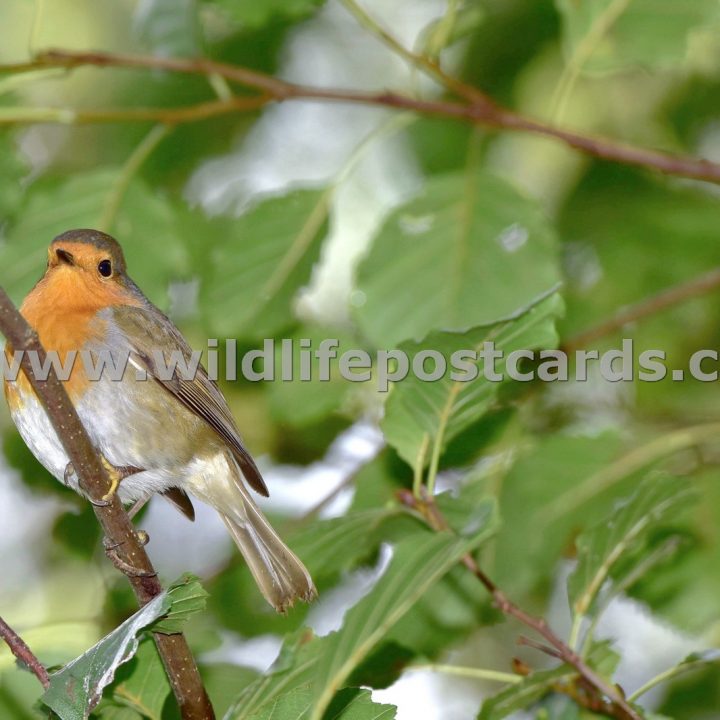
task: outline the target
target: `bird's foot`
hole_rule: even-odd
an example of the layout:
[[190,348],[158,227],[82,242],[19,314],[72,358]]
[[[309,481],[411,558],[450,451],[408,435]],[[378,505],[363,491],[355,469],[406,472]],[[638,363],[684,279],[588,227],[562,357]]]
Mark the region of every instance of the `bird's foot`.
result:
[[[103,540],[103,544],[105,551],[107,557],[119,571],[129,577],[154,577],[158,573],[142,570],[135,567],[120,557],[117,551],[122,543],[112,543],[106,536]],[[149,536],[143,531],[136,531],[139,540],[144,546],[149,540]]]
[[110,503],[116,493],[121,481],[130,476],[144,471],[143,469],[132,466],[113,466],[102,454],[100,457],[101,461],[110,479],[111,483],[109,490],[102,498],[102,502],[106,505]]
[[[89,497],[91,504],[98,507],[104,507],[109,505],[117,491],[121,481],[130,476],[144,471],[144,469],[133,466],[114,466],[102,455],[100,455],[101,462],[107,473],[110,479],[111,483],[109,490],[99,501]],[[64,471],[63,481],[66,486],[73,487],[79,486],[79,480],[76,471],[72,462],[68,462]]]

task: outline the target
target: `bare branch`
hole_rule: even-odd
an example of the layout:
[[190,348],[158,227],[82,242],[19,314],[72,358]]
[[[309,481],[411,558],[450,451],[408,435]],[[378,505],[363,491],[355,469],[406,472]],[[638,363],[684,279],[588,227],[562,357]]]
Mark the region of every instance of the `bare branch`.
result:
[[[89,498],[102,498],[110,487],[110,479],[89,438],[62,384],[51,369],[47,380],[39,380],[34,375],[29,353],[36,353],[41,366],[45,365],[45,354],[37,335],[16,309],[4,290],[0,287],[0,329],[14,351],[24,351],[21,366],[47,413],[78,476],[81,488]],[[135,572],[126,574],[140,604],[144,605],[163,591],[151,562],[118,497],[114,495],[111,502],[105,505],[94,505],[94,510],[109,544],[114,547],[117,557]],[[214,720],[214,712],[185,638],[182,634],[169,635],[156,633],[154,637],[182,716],[183,720]]]
[[663,290],[632,305],[620,309],[615,315],[595,326],[573,336],[562,344],[562,349],[568,353],[587,346],[597,340],[607,336],[620,329],[627,324],[638,321],[694,298],[708,293],[720,288],[720,268],[716,268],[687,281]]
[[20,636],[0,617],[0,637],[8,646],[15,657],[21,662],[38,678],[44,689],[48,688],[50,683],[49,676],[47,671]]
[[108,110],[76,110],[61,108],[0,108],[0,125],[36,122],[102,122],[150,120],[168,123],[193,122],[220,114],[258,109],[270,101],[311,100],[326,102],[347,102],[382,107],[409,110],[422,114],[458,120],[489,128],[525,132],[557,140],[590,156],[623,164],[651,169],[662,173],[720,184],[720,165],[703,159],[665,153],[571,131],[521,115],[499,105],[485,93],[443,74],[444,85],[460,96],[460,101],[423,100],[392,92],[375,93],[340,89],[316,88],[293,83],[247,68],[213,61],[203,58],[189,59],[97,52],[76,52],[64,50],[44,52],[28,63],[0,65],[0,73],[20,73],[52,68],[74,69],[83,66],[141,68],[218,77],[260,92],[260,97],[230,99],[180,108]]

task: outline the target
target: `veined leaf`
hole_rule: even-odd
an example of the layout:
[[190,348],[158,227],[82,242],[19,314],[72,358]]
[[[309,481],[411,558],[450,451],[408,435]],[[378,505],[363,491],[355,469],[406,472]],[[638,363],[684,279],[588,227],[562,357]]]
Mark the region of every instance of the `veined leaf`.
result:
[[354,688],[350,688],[340,693],[326,715],[327,720],[395,720],[397,708],[393,705],[372,703],[370,690],[358,690]]
[[391,564],[370,593],[348,612],[342,628],[319,641],[320,658],[313,684],[314,699],[312,712],[309,717],[313,720],[320,720],[333,697],[351,673],[400,618],[441,578],[466,554],[480,546],[494,531],[497,519],[494,502],[487,500],[483,502],[485,509],[485,523],[478,526],[473,536],[460,538],[450,533],[416,533],[400,541],[395,548]]
[[[406,536],[395,546],[390,564],[374,588],[349,611],[340,630],[322,638],[314,638],[307,634],[296,635],[286,647],[271,673],[246,688],[226,716],[226,720],[246,720],[270,717],[268,709],[282,703],[303,703],[300,714],[293,716],[300,720],[319,720],[330,706],[333,699],[353,671],[422,595],[431,587],[467,553],[475,549],[493,533],[497,520],[494,501],[486,500],[482,506],[485,511],[485,522],[478,525],[472,537],[459,537],[450,533],[433,533],[426,530],[419,530]],[[282,698],[292,692],[292,698]]]
[[[62,178],[43,178],[29,187],[17,220],[10,228],[5,242],[0,248],[0,281],[14,300],[19,301],[44,272],[48,247],[53,238],[60,233],[74,228],[97,228],[109,196],[116,191],[120,170],[116,168],[106,168]],[[141,179],[135,178],[128,187],[118,212],[115,235],[123,247],[130,275],[153,301],[160,305],[165,304],[167,287],[170,281],[185,276],[189,269],[189,256],[185,245],[179,239],[182,235],[173,204],[151,191]]]
[[666,475],[650,475],[640,486],[635,494],[621,505],[606,519],[579,536],[576,543],[578,550],[578,565],[568,581],[569,599],[576,615],[583,616],[589,613],[597,596],[616,565],[623,558],[644,545],[650,531],[677,515],[680,509],[684,508],[694,496],[687,482],[679,478]]
[[483,702],[478,720],[501,720],[516,711],[527,708],[539,700],[551,690],[555,684],[572,677],[577,671],[565,664],[551,670],[535,672],[525,678],[519,683],[511,685]]
[[341,517],[314,523],[294,536],[291,541],[292,548],[305,562],[312,575],[330,575],[349,568],[359,559],[363,559],[376,548],[381,539],[379,532],[387,520],[403,512],[399,509],[380,509],[370,510],[350,513]]
[[510,315],[556,285],[560,279],[554,232],[537,204],[519,193],[510,185],[489,173],[472,171],[468,173],[447,173],[429,178],[423,193],[390,215],[358,270],[358,288],[365,302],[356,309],[356,317],[365,335],[379,347],[388,349],[407,339],[420,340],[433,330],[464,332],[470,328],[496,322]]
[[259,28],[275,20],[283,20],[298,21],[311,14],[324,4],[325,0],[262,0],[258,2],[254,2],[247,0],[205,0],[211,4],[216,5],[224,10],[230,18],[245,28]]
[[168,57],[175,57],[179,56],[196,57],[200,54],[199,49],[200,28],[198,18],[197,0],[141,0],[136,9],[134,17],[134,30],[145,43],[158,55]]
[[425,466],[429,461],[434,447],[438,444],[441,453],[448,442],[478,419],[488,410],[497,394],[500,383],[487,380],[484,376],[485,364],[481,357],[474,364],[479,370],[478,378],[469,381],[452,380],[449,369],[451,356],[457,351],[466,350],[481,351],[485,342],[493,341],[495,350],[503,351],[506,358],[496,363],[495,371],[504,374],[505,360],[513,350],[552,347],[558,342],[553,323],[561,311],[562,303],[558,295],[552,294],[519,311],[511,318],[497,324],[475,328],[463,333],[433,332],[421,343],[403,343],[400,348],[411,357],[425,349],[438,351],[446,358],[448,365],[446,377],[435,382],[425,382],[412,375],[393,385],[387,401],[382,427],[388,442],[412,467]]
[[167,592],[172,602],[171,608],[161,619],[153,623],[150,629],[155,632],[170,634],[181,632],[184,624],[190,617],[204,610],[208,596],[197,577],[187,574],[168,587]]
[[60,716],[61,720],[78,720],[87,716],[100,700],[104,688],[113,681],[117,668],[132,658],[137,651],[140,633],[165,617],[172,617],[175,600],[180,602],[181,606],[171,622],[177,623],[182,618],[188,617],[189,613],[182,605],[186,603],[188,597],[198,596],[199,582],[186,577],[152,600],[86,652],[50,676],[50,685],[42,698],[43,702]]
[[292,302],[299,289],[308,282],[325,234],[330,194],[318,191],[297,191],[283,197],[268,199],[228,225],[228,233],[210,249],[210,272],[203,280],[201,302],[217,332],[229,336],[239,334],[246,338],[260,339],[270,337],[291,324],[294,316]]
[[[484,701],[477,720],[501,720],[516,711],[527,709],[559,685],[572,682],[577,675],[577,670],[566,663],[550,670],[536,671],[523,678],[521,682],[510,685]],[[613,671],[619,658],[607,643],[596,643],[591,650],[587,659],[589,665],[603,674],[601,670]]]
[[583,69],[598,71],[618,70],[632,64],[666,67],[683,61],[686,56],[689,36],[694,29],[704,26],[709,27],[720,18],[717,5],[713,0],[658,0],[586,0],[579,2],[572,0],[556,0],[556,6],[563,19],[564,43],[569,55],[574,56],[585,55]]
[[150,720],[161,720],[163,708],[171,689],[168,679],[154,641],[148,637],[141,641],[133,659],[126,665],[119,669],[112,692],[113,700],[141,714],[143,718]]

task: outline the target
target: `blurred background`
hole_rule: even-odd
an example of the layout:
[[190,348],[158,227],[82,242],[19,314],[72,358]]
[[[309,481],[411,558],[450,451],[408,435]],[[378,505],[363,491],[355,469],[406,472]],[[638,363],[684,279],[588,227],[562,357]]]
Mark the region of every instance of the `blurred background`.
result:
[[[343,346],[374,350],[421,343],[430,331],[461,331],[505,318],[560,283],[564,309],[553,318],[557,334],[542,346],[566,342],[628,306],[720,266],[718,186],[591,159],[552,140],[375,107],[296,101],[179,124],[126,121],[81,124],[74,112],[85,109],[178,108],[249,93],[219,78],[143,69],[85,68],[0,75],[0,283],[18,304],[44,270],[46,246],[57,233],[75,227],[101,227],[121,240],[131,276],[201,350],[210,338],[238,338],[240,351],[262,347],[263,338],[339,338]],[[4,0],[0,5],[0,63],[19,63],[48,48],[213,58],[316,87],[402,92],[417,98],[444,98],[448,91],[380,37],[380,27],[419,55],[439,58],[445,70],[519,112],[585,133],[609,136],[621,142],[720,161],[720,8],[715,0],[363,0],[362,5],[334,0]],[[616,680],[631,691],[693,652],[717,646],[720,586],[720,391],[716,382],[605,382],[593,368],[586,382],[505,385],[443,447],[436,484],[441,491],[475,483],[498,500],[502,525],[481,556],[498,584],[526,608],[545,615],[564,634],[572,624],[564,583],[574,564],[574,538],[631,493],[651,468],[689,479],[700,501],[648,539],[648,551],[673,546],[611,602],[597,627],[621,655]],[[234,382],[223,386],[247,445],[258,459],[273,496],[263,506],[293,547],[304,548],[322,523],[393,504],[394,492],[414,482],[405,442],[392,427],[388,399],[370,383],[350,383],[335,375],[330,383]],[[47,664],[65,662],[81,653],[135,609],[130,591],[104,558],[90,506],[47,475],[21,442],[3,405],[0,468],[0,611]],[[188,570],[199,575],[210,594],[208,609],[187,630],[219,712],[275,659],[285,634],[305,624],[321,635],[339,627],[345,611],[370,590],[388,562],[390,537],[368,535],[366,550],[326,570],[306,555],[321,590],[320,602],[278,618],[265,606],[217,516],[201,506],[194,526],[157,498],[137,521],[151,536],[150,553],[165,582]],[[392,638],[396,667],[434,662],[508,670],[515,655],[543,665],[543,658],[514,646],[517,628],[498,621],[481,589],[451,577]],[[720,315],[717,292],[708,292],[603,335],[590,346],[603,351],[633,337],[636,355],[649,348],[666,350],[669,367],[685,367],[694,350],[719,347]],[[498,690],[495,684],[424,668],[402,671],[374,686],[373,700],[398,705],[397,718],[461,720],[476,717],[481,699]],[[720,674],[709,664],[642,697],[648,708],[668,718],[720,718]],[[0,717],[35,718],[36,681],[0,650]],[[103,718],[172,717],[144,712],[119,690],[98,711]],[[591,717],[553,698],[522,717]]]

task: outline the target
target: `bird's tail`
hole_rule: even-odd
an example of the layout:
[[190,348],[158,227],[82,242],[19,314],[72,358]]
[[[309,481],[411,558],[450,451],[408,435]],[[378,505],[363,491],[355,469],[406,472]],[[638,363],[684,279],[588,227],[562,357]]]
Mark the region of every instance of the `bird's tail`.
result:
[[279,612],[283,612],[299,599],[308,602],[316,596],[317,592],[309,573],[303,564],[281,539],[256,505],[244,483],[241,472],[232,458],[228,458],[229,463],[236,471],[224,487],[221,498],[214,492],[210,502],[220,514],[239,549],[244,557],[259,588],[269,603]]

